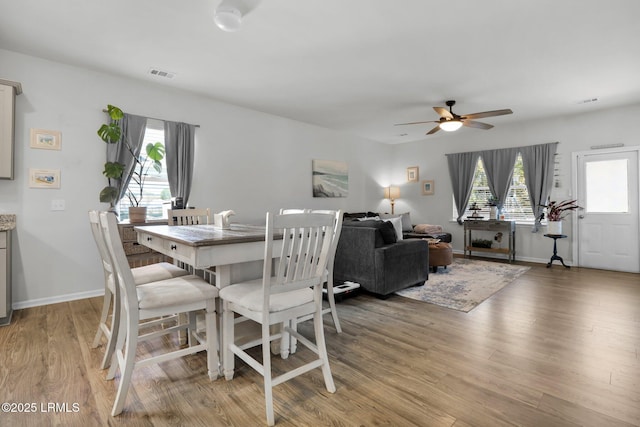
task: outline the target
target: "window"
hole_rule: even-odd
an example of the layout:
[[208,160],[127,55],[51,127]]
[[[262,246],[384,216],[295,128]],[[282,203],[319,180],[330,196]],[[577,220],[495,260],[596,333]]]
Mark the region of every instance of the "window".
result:
[[[524,177],[522,158],[519,153],[516,158],[512,179],[507,198],[503,206],[503,212],[506,220],[514,220],[520,222],[533,222],[535,218],[531,207],[530,200]],[[489,218],[490,207],[487,202],[491,196],[488,184],[487,178],[481,158],[479,158],[476,167],[474,178],[472,191],[469,204],[463,218],[472,215],[473,211],[469,211],[468,207],[475,203],[481,210],[477,213],[486,219]],[[453,201],[453,217],[457,218],[457,210]]]
[[[159,219],[167,217],[166,211],[169,205],[171,197],[168,181],[165,158],[161,161],[163,170],[158,175],[153,168],[150,169],[145,181],[142,201],[139,206],[147,206],[147,219]],[[143,151],[148,143],[164,142],[164,126],[163,122],[158,120],[148,119],[147,125],[142,146]],[[129,198],[126,196],[120,200],[119,207],[119,215],[120,220],[127,220],[129,217],[128,209],[131,205]],[[130,186],[135,191],[139,191],[136,184],[131,181]]]

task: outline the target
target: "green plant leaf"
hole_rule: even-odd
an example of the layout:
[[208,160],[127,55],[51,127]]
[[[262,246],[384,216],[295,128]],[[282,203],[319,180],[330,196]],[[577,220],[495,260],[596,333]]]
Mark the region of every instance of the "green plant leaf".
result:
[[123,173],[124,169],[124,165],[120,163],[116,162],[107,162],[104,166],[103,174],[108,178],[112,178],[117,179],[121,177]]
[[116,123],[109,124],[103,124],[99,129],[97,133],[102,140],[107,143],[116,143],[120,140],[121,134],[121,130],[120,126]]
[[112,120],[118,120],[123,119],[124,115],[123,111],[119,108],[115,106],[109,104],[107,107],[107,111]]
[[100,197],[100,202],[105,203],[110,203],[115,202],[118,196],[118,189],[114,187],[108,186],[104,188],[103,188],[100,194],[99,199]]
[[164,157],[165,153],[165,149],[164,145],[160,142],[154,143],[148,143],[146,147],[146,152],[148,157],[152,160],[157,162],[161,161]]

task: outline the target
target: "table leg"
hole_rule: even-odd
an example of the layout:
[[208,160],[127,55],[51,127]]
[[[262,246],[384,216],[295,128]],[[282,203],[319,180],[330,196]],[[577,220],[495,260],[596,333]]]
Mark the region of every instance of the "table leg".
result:
[[553,238],[554,242],[553,254],[548,264],[547,263],[547,268],[550,268],[554,260],[559,260],[565,268],[570,268],[570,266],[566,265],[563,260],[563,258],[557,255],[557,238]]

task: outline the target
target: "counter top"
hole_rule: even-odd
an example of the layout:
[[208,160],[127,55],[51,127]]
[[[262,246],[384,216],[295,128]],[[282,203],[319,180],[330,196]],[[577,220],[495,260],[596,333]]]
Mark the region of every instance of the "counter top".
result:
[[14,214],[0,214],[0,231],[7,231],[15,229],[16,225],[16,215]]

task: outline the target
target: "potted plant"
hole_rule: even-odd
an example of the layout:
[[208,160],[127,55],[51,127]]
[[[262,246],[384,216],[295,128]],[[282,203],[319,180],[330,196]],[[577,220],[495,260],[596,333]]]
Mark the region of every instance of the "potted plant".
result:
[[499,214],[498,209],[497,207],[499,203],[499,199],[495,196],[491,195],[487,200],[487,204],[490,208],[490,219],[499,219]]
[[[146,222],[146,206],[140,206],[143,196],[145,182],[151,167],[159,174],[162,170],[161,161],[164,157],[165,149],[161,142],[148,143],[143,154],[136,156],[127,138],[121,138],[122,134],[121,126],[116,122],[124,117],[122,110],[112,105],[108,105],[107,112],[113,121],[109,124],[102,124],[97,133],[105,143],[122,143],[126,150],[132,157],[135,163],[132,173],[131,180],[135,188],[129,184],[126,194],[130,202],[129,214],[130,222]],[[108,185],[100,191],[100,202],[110,203],[110,210],[114,210],[115,205],[118,201],[119,191],[113,184],[112,180],[121,179],[123,174],[125,165],[118,162],[105,162],[103,173],[108,178]]]
[[577,200],[565,200],[560,202],[551,201],[545,206],[547,209],[547,230],[548,234],[558,235],[562,234],[562,220],[572,211],[580,207],[576,204]]

